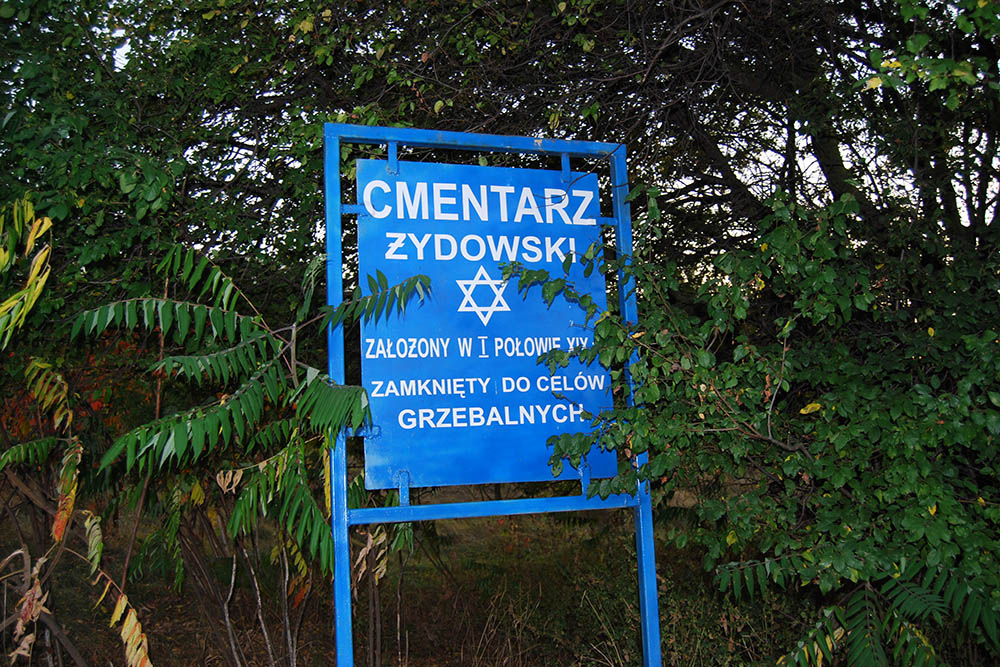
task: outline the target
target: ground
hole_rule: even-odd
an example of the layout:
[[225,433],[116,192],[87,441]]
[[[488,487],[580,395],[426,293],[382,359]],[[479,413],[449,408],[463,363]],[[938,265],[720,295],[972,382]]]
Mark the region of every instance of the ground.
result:
[[[414,526],[414,550],[388,554],[386,572],[374,589],[368,576],[353,588],[355,664],[424,667],[452,665],[640,665],[641,659],[633,521],[630,509],[592,512],[440,521]],[[790,600],[776,596],[738,604],[715,591],[696,550],[667,549],[660,538],[657,550],[659,598],[665,665],[685,665],[771,663],[792,644],[813,611],[808,600]],[[200,609],[189,581],[177,592],[168,579],[149,570],[127,590],[148,638],[153,665],[225,665],[212,634],[224,631],[218,618],[209,623]],[[118,628],[109,628],[113,595],[94,608],[103,586],[90,586],[86,563],[66,556],[52,583],[49,607],[83,655],[93,665],[125,664]],[[298,665],[328,665],[335,659],[331,586],[317,585],[309,596],[298,648]],[[238,626],[239,642],[253,665],[271,664],[253,615]],[[104,566],[111,573],[120,573],[127,522],[107,526]],[[367,537],[355,529],[355,559]],[[234,596],[234,608],[243,603],[248,592],[241,589]],[[283,647],[279,631],[272,641],[277,656]],[[40,647],[33,662],[45,665]],[[16,547],[5,534],[5,549]],[[661,537],[667,525],[656,526]],[[370,605],[374,593],[381,603]]]

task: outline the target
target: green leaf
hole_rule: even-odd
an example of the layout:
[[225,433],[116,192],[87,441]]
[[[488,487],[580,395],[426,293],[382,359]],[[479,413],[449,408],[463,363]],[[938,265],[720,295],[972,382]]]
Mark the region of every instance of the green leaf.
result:
[[204,422],[200,419],[194,419],[190,422],[191,430],[191,443],[193,455],[193,459],[197,459],[204,450],[205,444],[205,427]]
[[188,282],[188,289],[194,290],[199,282],[206,268],[210,266],[209,260],[203,256],[199,261],[192,273]]
[[188,334],[191,321],[191,314],[186,304],[178,304],[176,313],[177,317],[177,325],[175,335],[179,343],[182,343]]
[[130,194],[136,186],[137,181],[133,174],[126,172],[122,172],[119,177],[119,184],[123,194]]
[[131,330],[135,328],[138,324],[137,311],[137,305],[135,301],[128,301],[125,306],[125,310],[124,325],[126,329]]
[[225,331],[225,315],[223,311],[218,308],[213,308],[208,311],[210,321],[212,325],[212,337],[217,338],[223,336]]
[[161,332],[164,336],[168,333],[173,322],[173,303],[163,300],[159,300],[157,303]]
[[153,299],[146,299],[142,301],[144,324],[147,329],[153,329],[156,325],[156,314],[158,301]]
[[230,412],[224,406],[216,412],[219,420],[222,443],[227,446],[231,441],[232,431],[232,425],[230,419]]
[[177,458],[180,461],[187,449],[188,441],[188,427],[186,421],[177,421],[173,427],[172,438]]
[[187,281],[194,266],[194,250],[189,250],[185,255],[181,275],[181,281]]
[[204,327],[208,314],[208,309],[204,306],[199,305],[194,307],[193,316],[195,328],[195,336],[200,341],[204,332]]
[[909,52],[917,56],[927,45],[930,40],[930,36],[923,34],[915,34],[908,39],[906,45]]

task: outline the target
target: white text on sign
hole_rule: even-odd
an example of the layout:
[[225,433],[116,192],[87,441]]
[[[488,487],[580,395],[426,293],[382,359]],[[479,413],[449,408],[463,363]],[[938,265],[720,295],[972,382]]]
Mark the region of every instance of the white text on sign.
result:
[[[556,219],[567,225],[592,226],[598,224],[595,218],[585,216],[585,211],[594,199],[594,192],[587,190],[567,190],[556,188],[544,188],[542,197],[538,197],[530,187],[517,187],[506,185],[485,185],[471,186],[467,184],[449,183],[416,182],[411,184],[404,181],[394,182],[395,194],[392,185],[382,180],[372,180],[365,185],[362,195],[363,204],[368,214],[377,219],[387,218],[394,213],[399,219],[450,221],[487,221],[493,219],[503,222],[519,223],[530,218],[538,223],[552,224]],[[374,201],[376,190],[382,193],[379,202]],[[496,212],[496,217],[491,217],[491,210]]]
[[398,232],[385,232],[387,242],[384,258],[388,260],[417,260],[432,259],[438,261],[449,261],[459,258],[473,262],[478,262],[488,258],[494,262],[550,263],[563,261],[567,254],[576,255],[576,239],[572,237],[503,236],[468,234],[457,240],[452,234],[436,233],[419,234]]
[[[589,337],[530,336],[526,337],[495,337],[480,336],[456,338],[458,356],[463,357],[477,356],[482,359],[491,356],[498,358],[516,358],[521,357],[534,358],[556,349],[573,349],[585,347],[589,344]],[[456,348],[451,346],[452,337],[402,337],[398,338],[363,338],[364,359],[420,359],[447,358]]]
[[418,428],[470,428],[494,426],[518,426],[524,424],[571,423],[583,420],[583,406],[571,403],[556,403],[558,404],[509,406],[482,406],[405,409],[398,413],[397,420],[400,427],[406,430]]

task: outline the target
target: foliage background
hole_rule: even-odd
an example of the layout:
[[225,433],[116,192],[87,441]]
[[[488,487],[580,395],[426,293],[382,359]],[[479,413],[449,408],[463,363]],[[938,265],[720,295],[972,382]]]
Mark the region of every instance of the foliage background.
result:
[[[1,4],[0,203],[10,207],[27,194],[39,218],[51,220],[46,288],[3,353],[3,497],[30,562],[17,560],[19,611],[58,628],[39,597],[69,541],[96,563],[95,525],[81,511],[122,525],[123,573],[100,571],[122,600],[129,582],[163,571],[196,586],[205,617],[225,621],[214,639],[222,659],[243,665],[235,628],[258,628],[270,662],[293,661],[303,612],[327,574],[322,429],[365,418],[357,391],[328,388],[323,379],[323,314],[313,298],[322,247],[321,125],[330,121],[621,141],[629,147],[636,246],[634,258],[619,258],[637,278],[641,321],[595,316],[595,355],[616,370],[634,354],[635,407],[595,417],[602,444],[629,454],[650,451],[650,465],[592,490],[601,494],[649,478],[660,501],[665,548],[694,549],[728,595],[808,596],[818,610],[785,659],[887,663],[932,660],[947,635],[983,661],[997,652],[997,439],[1000,432],[998,313],[998,7],[997,0],[804,2],[447,2],[336,3],[14,0]],[[406,530],[358,537],[370,574],[415,543]],[[32,282],[30,259],[3,266],[3,301]],[[378,301],[351,291],[337,318],[370,315]],[[136,664],[144,654],[134,618],[124,642]],[[572,457],[590,440],[561,438],[554,451]],[[3,246],[24,258],[23,237],[7,226]],[[419,297],[420,280],[394,291],[397,302]],[[228,613],[237,588],[246,613]],[[547,276],[522,274],[525,290]],[[276,571],[275,594],[260,587]],[[354,502],[392,502],[355,493]]]

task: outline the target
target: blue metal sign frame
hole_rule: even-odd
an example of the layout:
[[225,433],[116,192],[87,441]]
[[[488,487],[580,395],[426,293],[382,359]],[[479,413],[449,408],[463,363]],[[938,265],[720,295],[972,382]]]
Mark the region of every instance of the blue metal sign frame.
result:
[[[394,475],[393,485],[399,492],[399,507],[349,509],[347,503],[347,464],[344,434],[339,434],[331,455],[332,530],[335,547],[334,585],[337,661],[339,667],[353,666],[353,638],[351,626],[351,568],[349,530],[351,525],[599,509],[632,508],[635,522],[643,655],[643,666],[662,665],[650,492],[647,483],[640,484],[635,495],[626,494],[587,498],[586,493],[590,478],[587,465],[580,468],[581,491],[579,495],[491,501],[416,505],[409,504],[411,483],[407,475]],[[328,304],[337,305],[342,301],[342,215],[365,215],[363,205],[342,203],[340,161],[342,144],[379,144],[387,147],[389,171],[398,168],[399,146],[426,148],[559,156],[563,173],[568,177],[570,157],[608,160],[610,170],[613,217],[594,216],[598,224],[614,227],[617,251],[628,256],[632,248],[625,147],[619,144],[364,126],[327,123],[324,128],[325,155],[326,235]],[[328,332],[329,374],[333,382],[344,383],[344,350],[343,331],[332,329]],[[631,277],[620,275],[619,308],[625,320],[636,321],[636,304]],[[646,455],[641,453],[636,464],[643,465]]]

